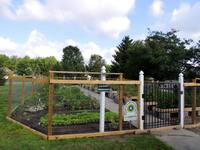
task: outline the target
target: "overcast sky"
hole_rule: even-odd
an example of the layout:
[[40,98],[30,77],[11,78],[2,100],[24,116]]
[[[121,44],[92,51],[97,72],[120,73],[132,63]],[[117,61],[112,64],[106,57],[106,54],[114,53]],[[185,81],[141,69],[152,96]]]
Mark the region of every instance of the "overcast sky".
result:
[[79,47],[83,55],[86,62],[87,62],[91,54],[99,54],[105,58],[108,63],[111,61],[115,48],[126,34],[135,40],[144,38],[147,33],[147,29],[167,31],[172,28],[180,31],[179,34],[182,37],[191,38],[195,40],[200,39],[200,1],[196,0],[0,0],[0,54],[23,56],[27,55],[31,57],[38,57],[54,56],[58,59],[61,60],[63,48],[68,45],[74,45]]

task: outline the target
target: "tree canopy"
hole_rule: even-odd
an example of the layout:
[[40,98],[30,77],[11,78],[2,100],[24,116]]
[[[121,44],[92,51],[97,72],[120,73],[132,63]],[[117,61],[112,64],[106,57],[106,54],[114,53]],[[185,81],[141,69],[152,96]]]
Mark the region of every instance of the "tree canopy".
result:
[[[124,40],[128,38],[126,36],[117,48],[118,50],[114,56],[115,61],[112,64],[112,71],[116,71],[116,67],[118,72],[123,72],[127,78],[133,79],[134,78],[138,78],[138,74],[140,70],[144,70],[146,77],[152,77],[159,80],[172,79],[177,79],[179,73],[182,72],[185,74],[186,78],[193,75],[193,76],[198,74],[199,66],[199,60],[200,56],[199,51],[199,42],[196,46],[188,48],[193,40],[180,39],[176,34],[178,31],[172,30],[165,33],[158,31],[149,31],[149,35],[147,36],[145,40],[134,41],[129,38],[128,40]],[[124,45],[127,45],[128,42],[128,46],[125,47]],[[118,68],[115,66],[120,66]]]
[[100,72],[101,71],[101,67],[106,64],[104,59],[99,55],[95,54],[94,54],[92,55],[91,55],[88,66],[87,65],[87,70],[91,72]]
[[132,48],[133,41],[132,38],[131,40],[129,36],[125,36],[122,40],[122,41],[119,45],[118,47],[117,45],[117,51],[116,49],[114,56],[113,54],[114,61],[113,59],[111,68],[112,72],[125,72],[126,70],[125,65],[126,67],[128,55],[128,51]]
[[64,48],[63,51],[62,65],[64,70],[67,71],[83,71],[85,70],[84,65],[84,60],[82,55],[78,47],[72,46],[68,46]]

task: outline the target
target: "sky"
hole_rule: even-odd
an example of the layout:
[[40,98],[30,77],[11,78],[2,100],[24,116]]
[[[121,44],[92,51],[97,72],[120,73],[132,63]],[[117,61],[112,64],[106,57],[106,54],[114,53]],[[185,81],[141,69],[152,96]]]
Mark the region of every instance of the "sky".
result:
[[200,40],[200,1],[196,0],[0,0],[0,54],[5,54],[9,56],[15,55],[21,57],[25,56],[36,57],[40,57],[55,56],[58,60],[62,60],[62,49],[69,45],[78,46],[82,53],[86,64],[89,60],[89,59],[92,54],[99,54],[105,59],[107,63],[110,63],[112,59],[112,55],[115,53],[116,47],[120,43],[124,36],[128,35],[135,40],[143,40],[148,33],[147,27],[148,28],[165,32],[171,29],[175,29],[179,31],[178,34],[181,38],[190,38],[196,41]]

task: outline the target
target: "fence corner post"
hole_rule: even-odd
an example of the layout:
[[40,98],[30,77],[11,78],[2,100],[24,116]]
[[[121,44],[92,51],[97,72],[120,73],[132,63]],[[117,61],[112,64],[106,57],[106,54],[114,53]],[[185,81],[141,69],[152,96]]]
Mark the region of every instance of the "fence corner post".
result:
[[144,72],[142,71],[139,72],[140,87],[140,98],[139,102],[140,106],[139,104],[140,109],[138,110],[140,110],[139,115],[140,115],[139,117],[139,121],[140,123],[139,122],[140,128],[139,126],[140,130],[143,130],[144,128],[144,122],[143,118],[144,114],[144,101],[143,97],[144,91]]
[[182,129],[184,126],[184,78],[183,73],[180,73],[179,76],[180,90],[180,123]]
[[8,78],[9,83],[8,88],[8,97],[7,112],[7,117],[10,117],[11,115],[12,109],[13,95],[13,76],[11,73]]
[[[100,94],[100,123],[99,130],[100,132],[104,132],[105,117],[105,93],[103,90]],[[101,80],[104,81],[106,80],[106,70],[105,66],[102,66],[101,71]]]

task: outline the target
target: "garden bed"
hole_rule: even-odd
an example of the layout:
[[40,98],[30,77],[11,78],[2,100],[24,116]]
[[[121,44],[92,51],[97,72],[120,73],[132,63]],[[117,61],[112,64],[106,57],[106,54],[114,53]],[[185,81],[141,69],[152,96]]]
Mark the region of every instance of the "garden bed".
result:
[[[41,123],[41,118],[42,118],[46,117],[47,113],[47,110],[39,110],[41,111],[31,112],[27,112],[29,111],[23,112],[17,111],[13,112],[11,118],[17,121],[45,134],[47,134],[47,125]],[[92,121],[85,123],[80,123],[65,125],[61,123],[62,124],[54,124],[54,119],[53,122],[53,135],[71,134],[84,133],[90,133],[99,132],[99,123],[98,121],[94,119],[95,120],[94,122]],[[118,129],[118,125],[114,127],[111,121],[112,120],[107,119],[107,120],[105,123],[105,131],[117,131]],[[56,108],[60,111],[56,113],[58,113],[61,115],[68,115],[80,113],[79,111],[73,112],[74,113],[65,111],[67,110]],[[123,129],[127,130],[130,129],[135,129],[135,127],[129,123],[127,122],[123,122]],[[93,111],[90,112],[98,113],[98,112],[93,110]],[[106,113],[112,113],[110,112],[106,111],[108,112]]]

